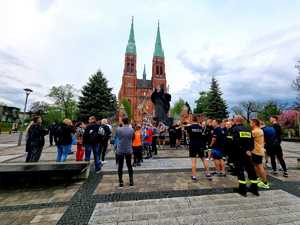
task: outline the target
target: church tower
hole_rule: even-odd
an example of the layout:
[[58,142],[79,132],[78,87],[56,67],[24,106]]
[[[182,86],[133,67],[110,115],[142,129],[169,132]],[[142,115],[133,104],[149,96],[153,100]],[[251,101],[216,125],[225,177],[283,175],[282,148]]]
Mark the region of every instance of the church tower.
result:
[[136,49],[134,31],[134,25],[133,16],[132,19],[129,38],[128,43],[126,48],[124,65],[122,81],[122,85],[119,94],[119,101],[120,101],[125,98],[129,101],[133,109],[136,108],[136,92],[137,78],[136,61],[137,57],[136,53]]
[[152,63],[152,87],[155,88],[159,88],[157,87],[163,88],[166,92],[167,90],[166,76],[165,69],[165,61],[164,52],[162,46],[160,32],[160,26],[158,21],[158,25],[157,32],[155,46]]

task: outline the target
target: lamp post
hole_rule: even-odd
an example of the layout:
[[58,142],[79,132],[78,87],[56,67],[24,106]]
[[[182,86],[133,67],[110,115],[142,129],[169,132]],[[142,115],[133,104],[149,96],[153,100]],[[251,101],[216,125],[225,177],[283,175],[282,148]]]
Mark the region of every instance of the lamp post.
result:
[[[29,96],[33,91],[34,90],[27,88],[24,89],[26,95],[24,109],[23,119],[22,117],[21,122],[21,128],[22,130],[22,126],[24,122],[26,112],[28,99]],[[21,130],[20,130],[18,142],[18,146],[20,146],[22,142],[23,131]]]

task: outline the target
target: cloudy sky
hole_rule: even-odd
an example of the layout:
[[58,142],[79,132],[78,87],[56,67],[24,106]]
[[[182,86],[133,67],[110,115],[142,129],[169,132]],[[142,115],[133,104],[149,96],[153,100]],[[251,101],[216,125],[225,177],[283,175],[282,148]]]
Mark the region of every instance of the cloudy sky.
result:
[[24,101],[23,88],[30,87],[35,91],[30,97],[30,101],[47,100],[45,96],[51,86],[70,83],[79,89],[87,82],[89,75],[101,68],[114,92],[118,92],[122,75],[124,55],[129,33],[131,15],[135,17],[135,34],[138,58],[138,76],[142,76],[143,65],[146,64],[149,79],[158,18],[160,21],[162,42],[165,53],[167,77],[173,101],[181,97],[189,101],[192,106],[199,92],[207,90],[212,75],[218,79],[226,100],[231,106],[242,100],[254,99],[261,100],[271,99],[285,101],[293,101],[295,94],[291,89],[291,82],[298,75],[294,65],[300,58],[300,0],[254,0],[250,1],[228,0],[190,0],[182,1],[160,0],[129,0],[125,1],[77,0],[0,0],[0,101],[10,105],[22,106]]

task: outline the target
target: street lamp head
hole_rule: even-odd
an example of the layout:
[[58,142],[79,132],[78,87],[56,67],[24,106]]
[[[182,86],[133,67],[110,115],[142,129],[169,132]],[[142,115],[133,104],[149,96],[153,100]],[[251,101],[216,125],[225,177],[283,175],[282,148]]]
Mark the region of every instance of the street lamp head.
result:
[[27,95],[28,95],[33,92],[33,90],[28,88],[25,88],[24,90],[26,94]]

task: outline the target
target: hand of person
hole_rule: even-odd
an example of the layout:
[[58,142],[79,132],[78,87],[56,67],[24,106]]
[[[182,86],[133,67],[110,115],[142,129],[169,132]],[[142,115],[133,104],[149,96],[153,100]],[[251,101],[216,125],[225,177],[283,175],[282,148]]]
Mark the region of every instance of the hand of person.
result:
[[246,154],[249,156],[251,156],[251,151],[247,151]]

